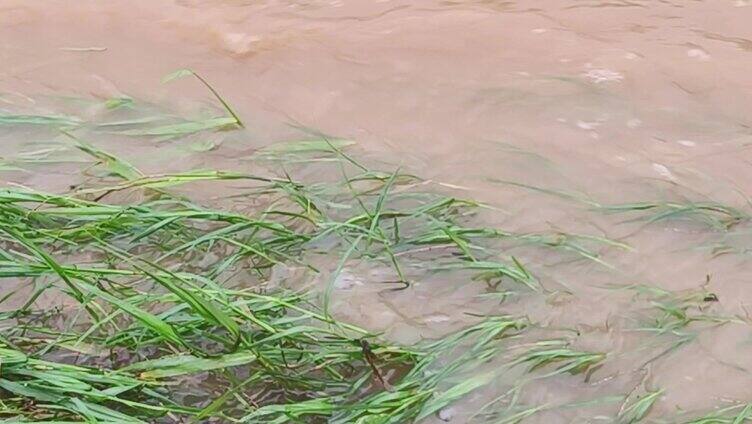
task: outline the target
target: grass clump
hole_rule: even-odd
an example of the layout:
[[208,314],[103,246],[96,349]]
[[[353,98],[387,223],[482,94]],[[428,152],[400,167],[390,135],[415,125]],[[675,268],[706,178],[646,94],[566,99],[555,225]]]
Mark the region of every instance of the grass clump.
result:
[[[452,229],[467,218],[472,202],[411,190],[416,178],[405,174],[376,172],[353,165],[359,172],[340,183],[302,184],[291,179],[210,170],[148,176],[127,162],[72,135],[73,145],[92,160],[105,178],[60,195],[12,185],[0,190],[0,277],[8,289],[0,319],[0,386],[4,419],[31,421],[147,422],[190,419],[247,422],[407,422],[427,416],[490,381],[490,376],[473,377],[458,386],[446,387],[447,382],[491,359],[500,348],[500,339],[525,329],[525,321],[511,317],[491,317],[445,339],[408,348],[381,341],[364,329],[336,320],[312,295],[288,289],[266,287],[273,266],[287,264],[317,270],[306,262],[306,255],[349,256],[390,265],[397,280],[409,286],[416,269],[428,260],[470,275],[480,272],[527,284],[533,278],[517,259],[507,266],[475,242],[481,234],[455,234]],[[170,191],[178,186],[198,182],[222,184],[234,181],[250,183],[244,196],[258,200],[245,213],[205,207]],[[137,204],[107,201],[119,192],[145,193]],[[431,238],[438,231],[449,236],[453,245],[423,252],[422,248],[445,243]],[[60,308],[50,308],[45,297],[55,297]],[[199,265],[210,254],[218,259]]]
[[[440,342],[410,349],[371,341],[370,349],[379,364],[369,364],[360,339],[373,337],[365,330],[332,319],[312,304],[308,296],[283,290],[267,294],[255,284],[230,284],[222,280],[228,270],[247,260],[260,275],[272,264],[286,259],[316,235],[293,230],[294,225],[204,209],[175,199],[162,198],[138,205],[121,206],[9,187],[0,193],[2,277],[34,282],[36,294],[55,291],[80,305],[77,312],[63,310],[67,319],[52,324],[57,311],[44,311],[31,301],[3,313],[2,360],[3,372],[0,385],[7,395],[6,416],[38,420],[145,421],[168,415],[218,418],[248,422],[282,422],[329,417],[342,423],[378,417],[384,422],[401,422],[429,414],[483,383],[478,382],[448,391],[437,392],[444,379],[490,358],[504,332],[524,329],[524,322],[507,317],[493,318]],[[220,248],[234,247],[235,251],[205,273],[186,270],[191,251]],[[430,368],[453,348],[475,341],[475,345],[437,374]],[[188,395],[212,400],[208,402],[186,402]],[[207,221],[219,227],[201,232]],[[87,261],[66,259],[81,253]],[[191,387],[190,393],[181,393],[184,383]],[[378,387],[382,377],[388,387]]]

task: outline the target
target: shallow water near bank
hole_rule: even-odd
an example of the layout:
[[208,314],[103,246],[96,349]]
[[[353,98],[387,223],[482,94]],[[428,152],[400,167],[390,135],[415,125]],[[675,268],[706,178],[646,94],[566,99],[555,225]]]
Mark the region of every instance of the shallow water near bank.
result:
[[[638,399],[649,399],[649,408],[638,419],[659,422],[687,421],[714,411],[752,402],[749,304],[750,196],[752,53],[752,5],[744,1],[593,1],[519,2],[385,1],[235,2],[202,1],[152,2],[1,2],[0,95],[1,115],[54,116],[66,122],[36,124],[0,123],[1,176],[5,182],[63,194],[88,181],[82,170],[91,162],[69,146],[58,127],[77,127],[77,135],[152,174],[212,169],[273,175],[283,169],[300,182],[339,182],[342,170],[324,161],[258,155],[276,143],[328,136],[353,142],[342,149],[375,169],[417,175],[419,191],[475,200],[484,205],[473,212],[472,225],[515,234],[481,247],[490,257],[519,262],[535,277],[535,288],[507,280],[495,287],[468,274],[437,270],[433,255],[407,252],[409,288],[397,291],[382,283],[398,280],[392,265],[355,257],[340,263],[341,255],[328,255],[325,240],[305,257],[320,273],[293,262],[272,267],[269,285],[332,291],[331,306],[333,316],[407,345],[452,334],[488,315],[524,316],[532,325],[503,352],[463,378],[491,374],[494,378],[425,422],[599,422],[626,421]],[[227,116],[222,107],[200,82],[187,77],[163,84],[163,76],[187,67],[207,79],[243,120],[245,127],[215,131],[219,126],[175,136],[150,133],[148,129]],[[254,209],[245,183],[211,184],[203,182],[174,189],[200,204],[240,212]],[[594,355],[583,372],[549,374],[556,366],[527,367],[536,361],[524,354],[565,348]],[[145,193],[128,191],[106,200],[116,203],[140,202]],[[120,121],[141,123],[119,128]],[[214,264],[210,256],[197,266]],[[66,300],[39,300],[64,305]]]

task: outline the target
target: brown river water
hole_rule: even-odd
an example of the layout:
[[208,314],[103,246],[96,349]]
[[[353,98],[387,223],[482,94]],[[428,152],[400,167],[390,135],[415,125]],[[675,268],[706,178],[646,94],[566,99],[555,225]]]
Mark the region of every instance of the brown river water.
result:
[[[178,68],[191,68],[207,78],[244,119],[247,129],[214,141],[217,148],[204,152],[171,143],[98,141],[152,173],[200,168],[241,169],[248,165],[236,159],[265,145],[296,136],[292,123],[356,141],[362,154],[442,184],[459,195],[494,206],[484,214],[485,224],[521,232],[559,231],[611,238],[631,247],[603,249],[601,259],[611,267],[592,261],[568,261],[540,250],[520,254],[549,290],[501,304],[478,296],[485,290],[475,281],[418,281],[411,289],[375,299],[369,284],[342,284],[334,298],[335,315],[406,344],[461,328],[474,319],[465,312],[523,314],[543,327],[576,329],[578,348],[608,353],[606,364],[589,375],[562,375],[530,382],[516,401],[522,406],[560,405],[521,420],[541,423],[608,422],[623,406],[621,402],[586,403],[600,397],[663,390],[647,417],[660,422],[685,411],[708,411],[752,400],[752,277],[748,251],[752,246],[752,232],[742,225],[724,231],[684,220],[632,221],[633,215],[603,214],[583,204],[507,182],[585,195],[601,204],[659,201],[716,202],[750,212],[752,173],[752,0],[670,0],[402,1],[398,0],[222,1],[0,1],[0,109],[39,113],[61,112],[61,99],[129,96],[185,112],[214,102],[203,87],[188,83],[161,84],[162,77]],[[659,287],[682,299],[704,292],[688,312],[720,318],[683,328],[693,339],[672,350],[642,330],[658,308],[634,291],[612,289],[618,285]],[[1,180],[61,192],[76,182],[80,163],[37,166],[34,173],[0,173]],[[468,422],[480,406],[510,390],[503,377],[467,397],[428,422]],[[39,149],[36,140],[0,133],[0,157]],[[340,278],[366,283],[378,271],[351,265]]]

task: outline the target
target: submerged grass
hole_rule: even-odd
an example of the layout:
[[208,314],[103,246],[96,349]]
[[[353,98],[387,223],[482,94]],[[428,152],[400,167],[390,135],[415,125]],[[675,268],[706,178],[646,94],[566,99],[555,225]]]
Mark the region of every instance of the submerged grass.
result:
[[[271,268],[279,264],[306,265],[304,254],[330,255],[347,251],[359,258],[391,265],[396,280],[410,287],[408,271],[428,261],[439,261],[445,269],[492,276],[530,285],[533,278],[515,258],[507,264],[480,247],[478,234],[453,232],[474,205],[451,197],[393,189],[409,189],[415,178],[395,171],[389,174],[355,167],[358,173],[341,184],[305,185],[289,178],[211,171],[146,176],[137,167],[69,133],[73,146],[89,156],[105,178],[97,183],[81,186],[66,195],[13,186],[0,189],[0,277],[9,289],[2,302],[15,304],[0,314],[0,386],[4,419],[30,421],[146,422],[191,419],[243,422],[407,422],[424,418],[490,381],[489,376],[475,376],[451,388],[445,383],[493,358],[505,333],[523,330],[525,321],[509,317],[489,317],[475,326],[439,341],[406,348],[380,341],[365,330],[334,319],[311,295],[282,289],[266,290]],[[252,184],[245,196],[258,200],[245,213],[208,208],[167,191],[180,184],[241,181]],[[150,194],[137,204],[108,203],[111,193],[135,190]],[[454,244],[432,253],[420,248],[445,243],[431,235],[446,234]],[[40,297],[57,297],[61,310],[50,310]],[[199,267],[199,258],[213,254],[218,260]]]
[[[68,148],[84,156],[97,176],[63,194],[10,185],[0,189],[0,374],[0,420],[11,422],[215,422],[284,423],[288,422],[399,423],[422,421],[484,386],[502,382],[513,387],[471,417],[499,423],[516,423],[544,412],[596,405],[623,405],[612,417],[613,422],[628,423],[644,421],[664,392],[656,389],[639,397],[610,396],[572,404],[521,405],[517,399],[524,387],[546,379],[580,378],[586,380],[609,360],[610,353],[577,349],[571,339],[531,337],[531,327],[546,330],[525,317],[502,314],[476,317],[475,324],[435,340],[404,347],[342,320],[331,309],[337,275],[352,261],[365,261],[387,270],[385,290],[404,290],[431,274],[443,273],[457,279],[486,281],[490,296],[546,291],[533,266],[511,249],[530,247],[611,267],[599,254],[604,249],[630,250],[629,245],[604,237],[555,231],[521,233],[481,226],[476,216],[484,205],[427,189],[428,182],[400,170],[374,171],[345,151],[353,142],[322,137],[267,146],[248,160],[274,168],[253,167],[255,173],[202,170],[151,175],[97,145],[95,136],[103,131],[139,137],[179,138],[201,131],[244,126],[234,110],[201,76],[183,69],[167,79],[193,75],[212,92],[225,109],[226,116],[170,123],[145,116],[92,125],[57,116],[0,115],[1,125],[38,125],[62,129]],[[670,292],[650,291],[650,312],[638,331],[678,336],[682,343],[691,336],[686,327],[699,322],[721,322],[697,307],[713,300],[708,293],[679,296]],[[713,204],[647,203],[604,207],[579,194],[540,190],[610,212],[649,212],[653,221],[685,216],[725,228],[748,219],[742,211]],[[273,283],[274,269],[296,266],[316,274],[321,262],[337,265],[320,291],[297,291],[297,280]],[[243,208],[209,206],[189,195],[191,184],[241,185],[232,196],[243,201]],[[335,168],[336,173],[322,172],[319,181],[298,181],[287,171],[292,164]],[[748,406],[716,412],[693,422],[742,422],[749,414]],[[126,98],[108,103],[107,110],[133,109],[136,101]],[[126,193],[138,193],[138,201],[117,201]],[[521,380],[506,380],[512,370],[522,373]],[[647,288],[633,285],[630,289],[645,294]]]
[[674,201],[657,201],[610,204],[605,204],[595,200],[583,193],[548,188],[508,181],[492,180],[492,182],[520,188],[574,202],[606,214],[632,214],[636,216],[633,220],[652,223],[670,220],[681,220],[699,223],[718,230],[727,230],[739,224],[748,222],[752,220],[752,214],[744,210],[712,201],[694,201],[690,200]]
[[742,210],[715,202],[685,202],[681,203],[671,202],[644,202],[602,206],[599,209],[607,213],[626,213],[631,212],[647,214],[647,217],[642,217],[649,223],[672,219],[684,219],[698,222],[717,229],[725,230],[742,222],[749,221],[752,216]]
[[62,128],[66,128],[79,126],[82,122],[79,118],[59,115],[32,115],[6,114],[0,113],[0,125],[12,125],[17,126],[21,125],[52,126]]

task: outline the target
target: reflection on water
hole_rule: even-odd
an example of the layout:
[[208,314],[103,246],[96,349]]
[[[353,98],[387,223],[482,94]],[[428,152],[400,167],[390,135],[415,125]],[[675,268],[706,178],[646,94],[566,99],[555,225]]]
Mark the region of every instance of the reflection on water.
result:
[[[488,203],[481,219],[490,226],[545,239],[556,246],[562,233],[612,240],[619,245],[597,246],[598,262],[538,249],[523,243],[505,247],[530,266],[547,290],[502,298],[485,296],[478,282],[426,277],[408,290],[376,295],[372,285],[381,271],[354,262],[346,268],[336,289],[336,314],[403,342],[435,337],[474,321],[466,312],[521,315],[583,351],[605,353],[603,365],[589,374],[530,380],[520,392],[509,392],[523,376],[507,374],[432,419],[462,422],[493,398],[506,407],[507,417],[537,407],[523,422],[601,422],[630,408],[622,396],[656,396],[650,417],[669,420],[677,411],[706,410],[752,400],[749,372],[752,368],[748,306],[752,299],[748,280],[750,237],[743,218],[728,224],[732,212],[709,206],[704,213],[677,211],[676,205],[723,205],[750,214],[748,196],[752,195],[752,95],[752,6],[744,1],[416,1],[293,1],[61,2],[6,1],[0,3],[0,106],[3,112],[54,115],[85,122],[99,117],[104,99],[141,99],[152,106],[122,119],[166,114],[206,119],[221,113],[202,86],[188,81],[160,84],[161,77],[178,68],[191,68],[205,76],[236,109],[247,125],[243,131],[195,134],[179,143],[104,133],[92,134],[98,142],[149,172],[203,168],[244,169],[242,158],[275,141],[299,138],[301,126],[356,141],[363,157],[405,168],[465,197]],[[58,135],[26,129],[0,132],[0,156],[33,162],[33,172],[4,171],[4,180],[58,192],[78,183],[80,165],[53,141]],[[642,203],[628,212],[606,206]],[[199,192],[194,195],[211,200],[220,194]]]

